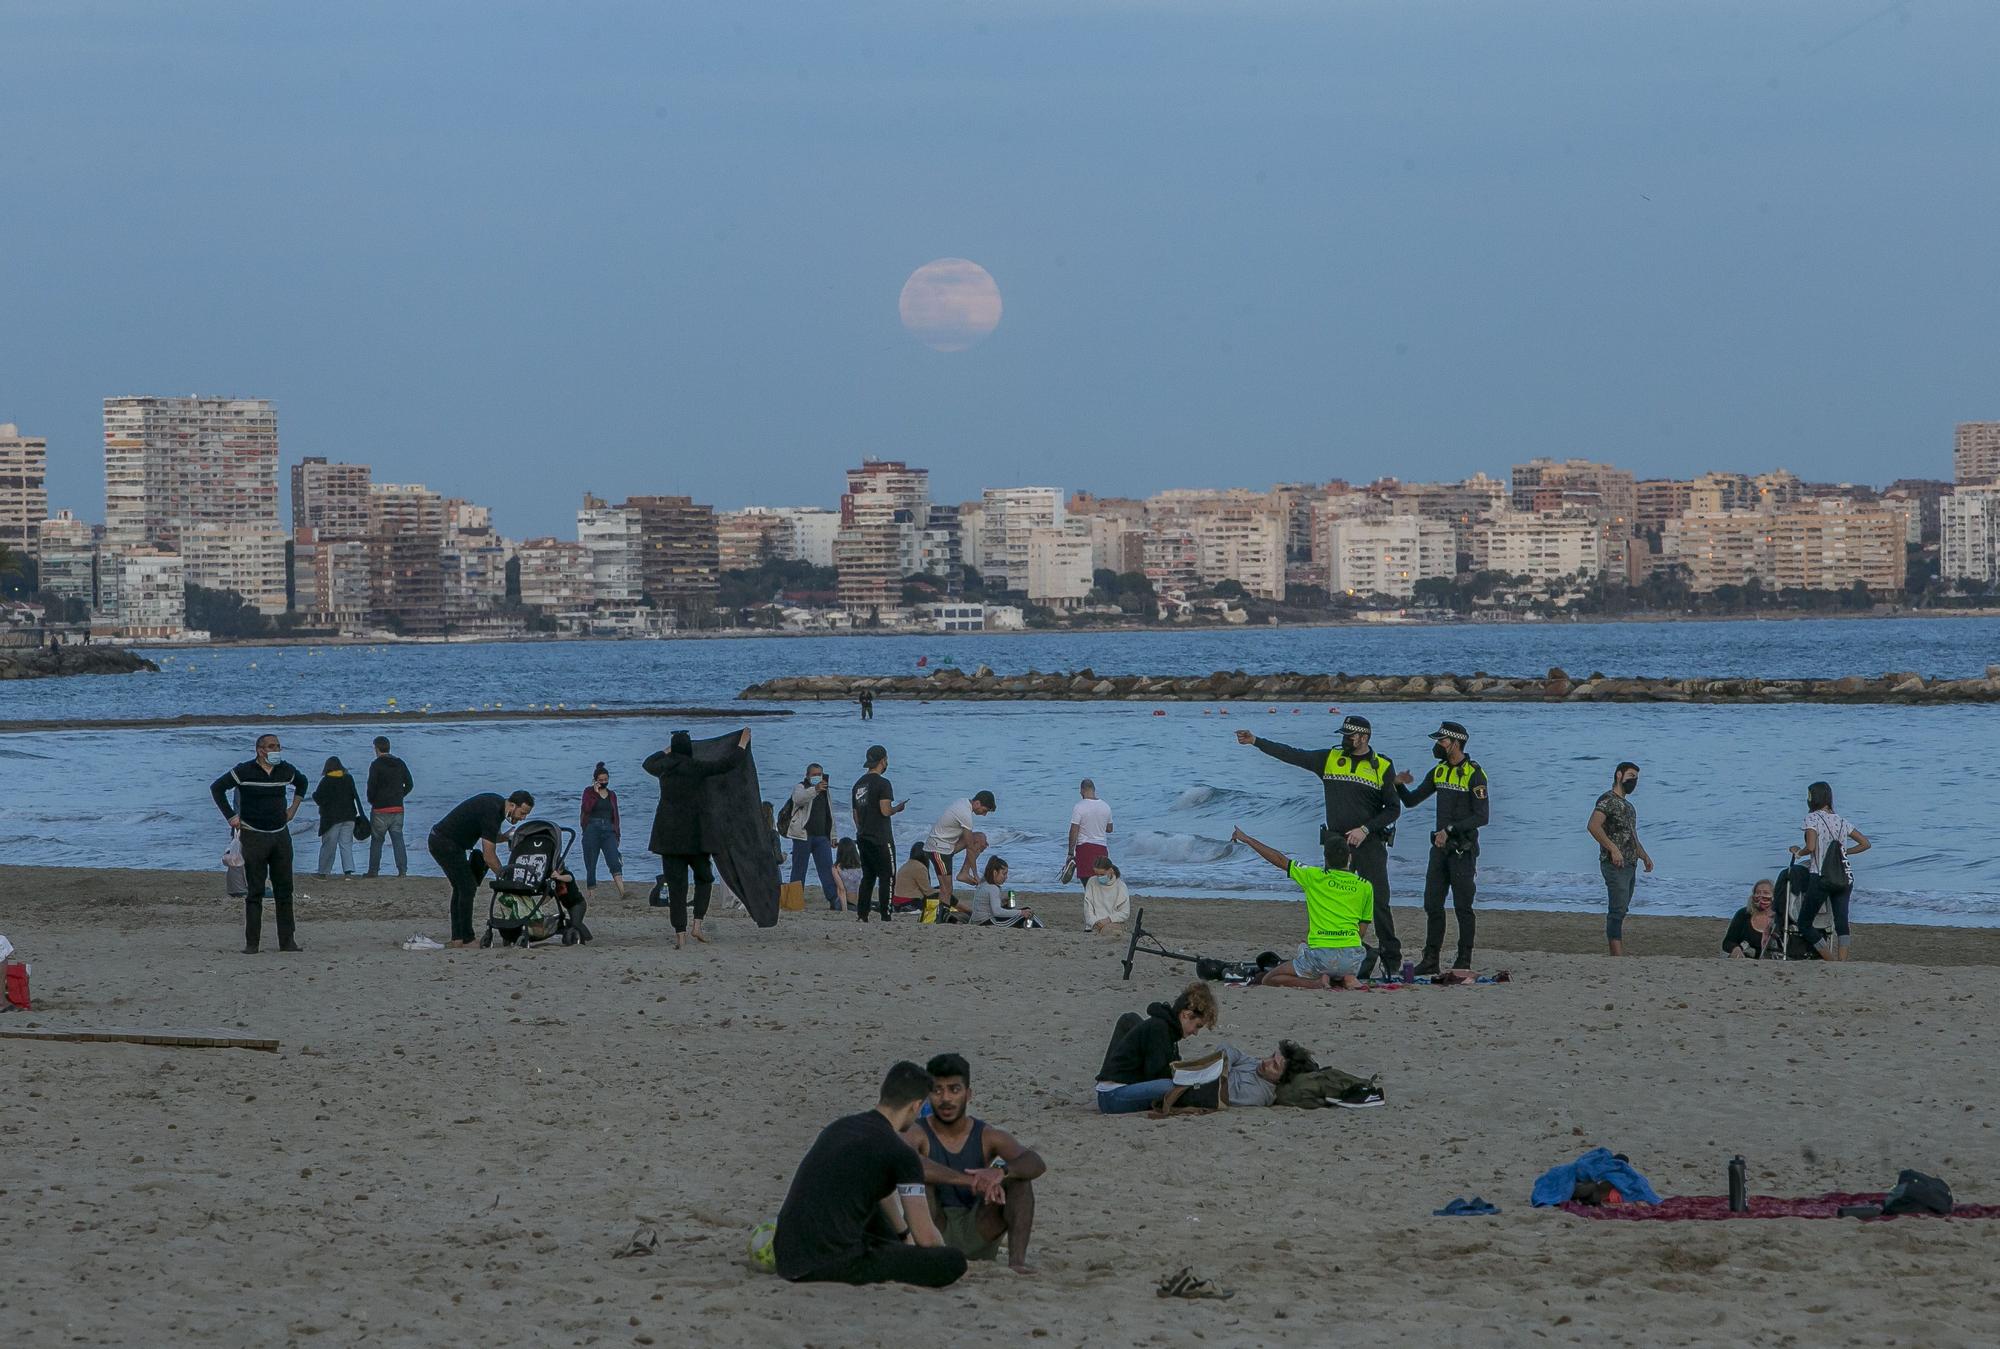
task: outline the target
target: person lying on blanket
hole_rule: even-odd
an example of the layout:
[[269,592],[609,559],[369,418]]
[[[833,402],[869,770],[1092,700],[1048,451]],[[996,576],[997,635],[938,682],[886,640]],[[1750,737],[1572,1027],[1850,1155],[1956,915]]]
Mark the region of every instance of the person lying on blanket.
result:
[[1350,990],[1361,986],[1357,977],[1366,954],[1362,938],[1373,912],[1373,891],[1368,881],[1352,872],[1348,845],[1343,837],[1329,834],[1325,849],[1326,868],[1302,865],[1236,827],[1230,836],[1285,873],[1304,892],[1309,918],[1309,934],[1291,960],[1280,963],[1265,973],[1261,986],[1325,989],[1337,984]]

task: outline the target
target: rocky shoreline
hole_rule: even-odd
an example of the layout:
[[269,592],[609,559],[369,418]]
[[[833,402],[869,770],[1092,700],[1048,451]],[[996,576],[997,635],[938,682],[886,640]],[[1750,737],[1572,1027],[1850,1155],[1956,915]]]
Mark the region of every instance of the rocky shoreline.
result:
[[159,672],[157,664],[126,649],[107,646],[69,645],[52,649],[46,646],[0,649],[0,680],[28,679],[79,675],[136,673],[140,671]]
[[1932,680],[1914,672],[1816,679],[1615,677],[1597,671],[1578,678],[1557,667],[1538,677],[1493,676],[1484,672],[1395,675],[1218,672],[1205,676],[1099,675],[1090,670],[1000,676],[982,665],[971,674],[947,667],[922,676],[797,675],[764,681],[743,690],[738,699],[780,701],[851,701],[864,691],[882,699],[938,700],[1327,702],[1346,699],[1383,702],[1440,701],[1761,704],[1767,703],[1948,704],[2000,703],[2000,666],[1988,666],[1984,677]]

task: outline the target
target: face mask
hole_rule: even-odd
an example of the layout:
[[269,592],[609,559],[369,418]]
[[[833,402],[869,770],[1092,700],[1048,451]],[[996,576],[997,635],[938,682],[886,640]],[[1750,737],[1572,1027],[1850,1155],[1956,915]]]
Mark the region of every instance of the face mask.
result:
[[1627,777],[1621,780],[1621,785],[1624,791],[1628,795],[1636,790],[1638,783],[1638,777]]
[[1447,757],[1446,751],[1442,742],[1434,742],[1432,751],[1434,759],[1444,761]]

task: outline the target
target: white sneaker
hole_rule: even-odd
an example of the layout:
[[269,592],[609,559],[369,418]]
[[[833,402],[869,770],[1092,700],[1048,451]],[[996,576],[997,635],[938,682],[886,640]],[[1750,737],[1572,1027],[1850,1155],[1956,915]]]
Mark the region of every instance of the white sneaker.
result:
[[401,949],[407,951],[433,951],[445,949],[443,944],[425,934],[415,934],[401,942]]

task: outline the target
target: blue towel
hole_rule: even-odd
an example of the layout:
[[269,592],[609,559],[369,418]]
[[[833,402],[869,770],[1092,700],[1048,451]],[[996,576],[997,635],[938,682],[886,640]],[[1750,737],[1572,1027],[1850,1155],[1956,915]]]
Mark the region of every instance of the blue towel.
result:
[[1585,1153],[1574,1162],[1555,1167],[1542,1175],[1534,1184],[1531,1200],[1533,1206],[1554,1206],[1570,1201],[1578,1181],[1607,1181],[1617,1188],[1627,1201],[1658,1204],[1659,1197],[1644,1177],[1627,1163],[1618,1159],[1607,1149],[1600,1147]]

